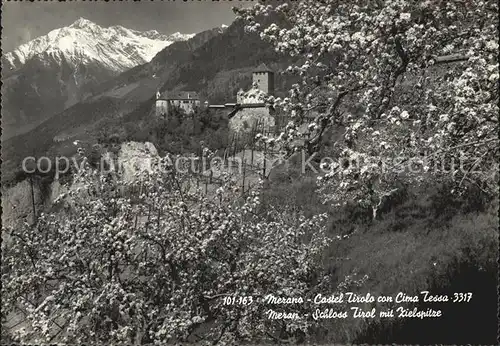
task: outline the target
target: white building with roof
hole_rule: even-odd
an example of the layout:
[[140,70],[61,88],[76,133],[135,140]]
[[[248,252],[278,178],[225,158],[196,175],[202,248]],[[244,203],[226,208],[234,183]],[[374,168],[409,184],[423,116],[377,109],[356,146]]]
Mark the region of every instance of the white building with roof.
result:
[[200,107],[200,98],[198,93],[194,91],[179,91],[177,92],[166,92],[162,94],[159,92],[157,92],[156,97],[156,115],[161,116],[168,116],[172,109],[177,108],[183,110],[187,114],[192,114],[196,108]]

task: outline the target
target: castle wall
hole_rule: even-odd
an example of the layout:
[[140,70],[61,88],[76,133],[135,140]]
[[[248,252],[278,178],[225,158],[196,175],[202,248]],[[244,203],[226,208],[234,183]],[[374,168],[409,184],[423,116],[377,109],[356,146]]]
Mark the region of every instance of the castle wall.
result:
[[187,114],[193,113],[195,109],[195,108],[200,106],[200,101],[198,100],[177,100],[173,101],[176,102],[176,106],[177,106],[183,110]]
[[158,116],[167,115],[168,113],[168,102],[165,100],[156,100],[156,115]]
[[275,125],[274,117],[270,113],[269,108],[263,107],[258,108],[244,108],[238,111],[229,121],[229,127],[231,131],[238,132],[250,132],[253,126],[258,122],[263,122],[266,127],[273,126]]
[[267,94],[260,89],[258,88],[251,88],[251,89],[244,93],[238,95],[237,100],[238,104],[249,104],[264,103],[265,98]]
[[156,116],[167,115],[169,114],[169,109],[173,107],[177,107],[183,110],[187,114],[193,113],[196,107],[200,107],[200,101],[195,99],[190,100],[156,100]]

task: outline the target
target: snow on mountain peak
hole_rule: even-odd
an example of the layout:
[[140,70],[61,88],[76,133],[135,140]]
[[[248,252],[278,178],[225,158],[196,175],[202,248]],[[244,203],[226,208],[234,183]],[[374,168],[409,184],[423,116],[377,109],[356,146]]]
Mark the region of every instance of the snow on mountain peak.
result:
[[93,22],[82,17],[81,17],[69,26],[71,28],[81,28],[79,29],[88,28],[92,28],[98,26],[98,25]]
[[86,18],[80,18],[69,26],[53,30],[46,35],[39,37],[20,46],[15,50],[4,55],[3,60],[7,69],[16,70],[32,58],[38,57],[43,61],[49,56],[57,62],[65,61],[76,66],[85,63],[93,62],[104,66],[113,71],[121,72],[149,61],[160,51],[173,42],[187,40],[195,35],[176,33],[172,35],[164,35],[155,30],[143,32],[130,29],[120,26],[112,26],[104,28]]
[[179,41],[184,40],[186,40],[194,36],[196,34],[183,34],[179,32],[176,32],[170,35],[170,37],[171,39]]

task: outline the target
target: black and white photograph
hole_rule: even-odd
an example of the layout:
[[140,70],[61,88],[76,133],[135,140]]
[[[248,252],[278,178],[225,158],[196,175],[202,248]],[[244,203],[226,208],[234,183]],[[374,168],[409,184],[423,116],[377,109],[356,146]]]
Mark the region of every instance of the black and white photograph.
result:
[[1,345],[418,345],[498,345],[499,175],[499,2],[491,0],[426,0],[84,1],[2,1],[1,26]]

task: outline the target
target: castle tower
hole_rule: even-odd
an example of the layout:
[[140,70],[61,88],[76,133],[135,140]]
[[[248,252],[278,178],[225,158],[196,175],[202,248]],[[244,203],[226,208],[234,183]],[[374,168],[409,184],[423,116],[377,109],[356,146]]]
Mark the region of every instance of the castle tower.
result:
[[156,116],[161,116],[165,117],[168,113],[168,102],[164,94],[163,96],[158,90],[156,94],[155,110]]
[[259,89],[269,95],[274,95],[274,72],[270,69],[263,63],[256,68],[253,72],[253,81],[252,79],[253,84],[257,85]]

